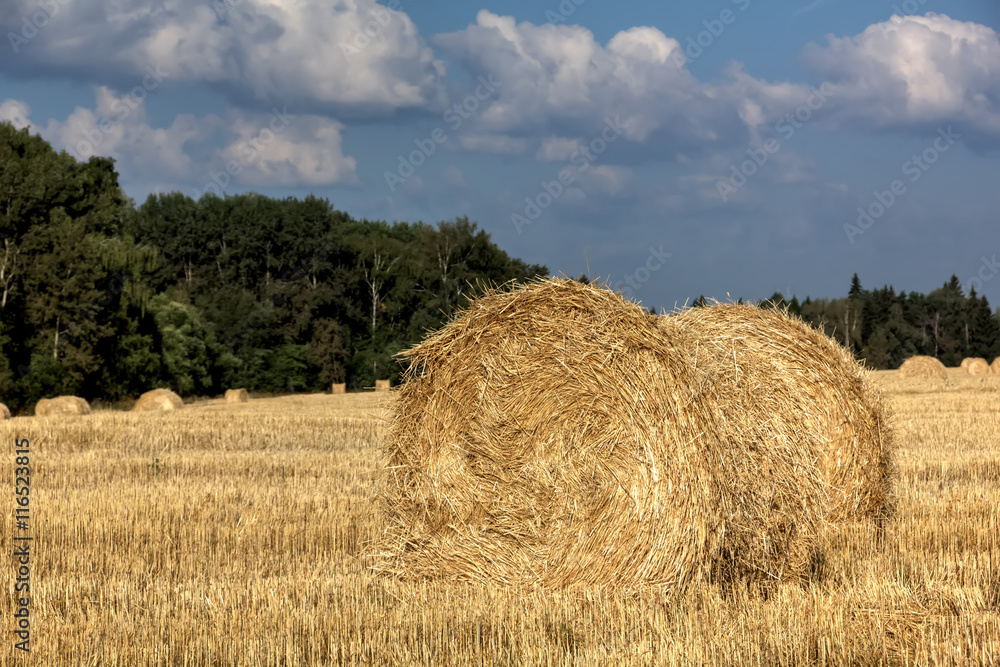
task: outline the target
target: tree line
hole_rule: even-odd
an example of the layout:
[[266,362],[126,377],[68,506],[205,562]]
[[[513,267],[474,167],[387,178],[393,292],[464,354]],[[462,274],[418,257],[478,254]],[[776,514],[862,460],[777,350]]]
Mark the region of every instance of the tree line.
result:
[[254,193],[222,197],[206,194],[196,201],[182,193],[154,194],[138,206],[123,194],[113,160],[95,156],[81,163],[65,152],[58,153],[39,136],[0,122],[0,399],[16,410],[50,395],[73,394],[107,402],[135,396],[153,387],[167,386],[184,395],[215,395],[232,386],[267,392],[317,391],[343,381],[353,388],[372,387],[375,379],[398,379],[401,368],[392,357],[438,327],[486,286],[548,275],[548,268],[514,259],[494,244],[487,233],[464,217],[435,225],[355,219],[318,197],[274,199]]
[[[253,193],[222,197],[206,194],[195,200],[181,193],[153,194],[138,206],[120,189],[113,159],[95,156],[82,163],[28,131],[0,122],[0,400],[16,411],[48,395],[71,394],[112,402],[164,385],[185,396],[216,395],[233,386],[259,392],[319,391],[341,381],[355,389],[373,386],[375,379],[398,379],[402,368],[393,356],[441,325],[487,286],[549,275],[547,268],[510,257],[466,216],[435,225],[355,219],[318,197],[276,199]],[[956,366],[964,356],[996,357],[1000,352],[1000,322],[983,296],[964,294],[956,276],[929,295],[899,292],[890,286],[866,291],[855,274],[846,298],[797,300],[775,292],[769,301],[824,329],[873,368],[895,368],[914,353],[933,356]]]
[[[854,274],[846,297],[829,299],[806,299],[802,301],[776,292],[764,302],[789,311],[823,330],[853,352],[855,357],[872,369],[896,369],[910,356],[923,355],[935,357],[947,366],[958,366],[965,357],[981,357],[991,361],[1000,355],[1000,313],[992,311],[986,297],[977,294],[973,286],[967,296],[955,274],[939,288],[927,294],[899,291],[890,285],[872,289],[864,289],[858,276]],[[695,306],[705,305],[706,299],[702,296],[693,302]]]

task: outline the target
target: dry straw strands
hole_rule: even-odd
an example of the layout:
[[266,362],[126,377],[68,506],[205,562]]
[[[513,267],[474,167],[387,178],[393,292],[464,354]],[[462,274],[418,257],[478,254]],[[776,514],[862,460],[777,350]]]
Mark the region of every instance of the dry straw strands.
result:
[[680,328],[662,327],[638,306],[605,289],[568,280],[546,280],[508,291],[493,290],[424,342],[404,354],[412,361],[395,403],[384,476],[388,526],[376,551],[375,569],[407,577],[434,577],[553,586],[604,584],[624,588],[657,585],[675,590],[706,578],[749,577],[769,581],[800,575],[825,520],[827,488],[814,446],[802,446],[793,433],[773,428],[762,409],[747,409],[763,400],[764,389],[726,380],[724,363],[696,363],[698,344]]
[[225,392],[225,401],[228,403],[242,403],[250,401],[249,394],[245,388],[240,388],[236,389],[230,389]]
[[987,375],[990,371],[990,365],[984,358],[964,358],[961,364],[961,368],[966,369],[970,375]]
[[141,395],[132,408],[132,412],[163,411],[169,411],[179,409],[183,406],[183,401],[180,396],[168,389],[159,388],[147,392]]
[[345,394],[346,392],[346,383],[334,383],[332,386],[332,394],[336,395]]
[[908,378],[927,379],[933,378],[940,379],[946,379],[947,375],[946,369],[942,362],[933,357],[919,355],[910,358],[903,362],[899,370],[901,375]]
[[390,391],[390,380],[376,380],[375,385],[375,391],[381,392],[385,392]]
[[11,414],[8,408],[5,404],[0,403],[0,420],[11,419]]
[[35,411],[36,416],[86,415],[91,413],[89,404],[82,398],[74,396],[64,396],[51,399],[42,399],[36,404]]
[[688,335],[696,345],[694,365],[734,391],[743,410],[738,430],[731,437],[738,438],[744,422],[763,424],[770,436],[809,450],[811,459],[818,462],[827,491],[824,519],[836,526],[855,520],[872,520],[879,525],[891,512],[891,488],[894,475],[893,448],[888,411],[882,394],[869,375],[839,343],[799,319],[772,308],[733,304],[715,304],[660,319],[663,329]]

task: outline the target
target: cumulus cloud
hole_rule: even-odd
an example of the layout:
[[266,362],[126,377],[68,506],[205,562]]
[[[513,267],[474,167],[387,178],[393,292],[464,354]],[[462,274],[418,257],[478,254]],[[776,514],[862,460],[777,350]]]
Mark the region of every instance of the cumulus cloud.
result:
[[888,21],[870,26],[854,37],[827,37],[827,46],[809,45],[804,52],[806,63],[828,81],[834,93],[833,117],[840,123],[885,128],[930,130],[944,123],[954,123],[969,132],[1000,139],[1000,67],[1000,40],[994,29],[975,23],[958,21],[943,15],[929,13],[924,16],[893,17]]
[[219,152],[219,161],[231,171],[236,171],[235,180],[242,185],[316,186],[338,184],[358,185],[355,158],[343,155],[341,135],[344,126],[339,122],[316,116],[294,116],[283,110],[277,110],[269,117],[262,119],[235,112],[228,125],[238,137]]
[[445,69],[419,35],[417,29],[396,0],[387,7],[370,0],[338,0],[328,3],[282,0],[156,0],[152,3],[135,0],[101,0],[68,3],[52,0],[52,12],[43,12],[35,27],[24,19],[38,14],[40,5],[31,0],[15,0],[0,17],[0,33],[7,35],[16,56],[0,59],[0,70],[23,78],[45,72],[123,89],[142,76],[145,66],[161,66],[171,81],[211,85],[244,106],[287,104],[303,109],[349,113],[390,112],[399,108],[441,108],[445,97],[442,79]]
[[[95,108],[78,107],[64,120],[50,119],[41,130],[42,136],[58,150],[65,149],[81,161],[95,155],[114,157],[124,180],[204,186],[212,182],[222,190],[231,182],[249,186],[272,185],[296,186],[357,185],[356,160],[342,153],[342,123],[318,116],[296,116],[277,108],[269,115],[231,111],[227,117],[180,115],[167,127],[155,127],[149,123],[144,101],[130,95],[118,95],[104,86],[95,90]],[[0,102],[0,120],[12,120],[18,127],[32,124],[29,107],[17,99]],[[221,148],[212,147],[219,136],[226,137]]]
[[497,92],[497,97],[470,120],[471,130],[526,139],[540,160],[556,160],[567,151],[571,142],[588,141],[610,116],[620,115],[628,142],[668,142],[681,151],[725,143],[746,136],[745,124],[740,119],[738,101],[727,89],[698,82],[685,67],[678,41],[651,27],[635,27],[618,33],[602,46],[590,31],[580,26],[546,24],[538,26],[480,10],[475,24],[457,32],[437,35],[433,42],[455,54],[472,74],[490,74],[507,83]]
[[9,99],[0,103],[0,121],[9,121],[18,129],[22,129],[30,124],[30,120],[31,109],[26,103],[17,100]]

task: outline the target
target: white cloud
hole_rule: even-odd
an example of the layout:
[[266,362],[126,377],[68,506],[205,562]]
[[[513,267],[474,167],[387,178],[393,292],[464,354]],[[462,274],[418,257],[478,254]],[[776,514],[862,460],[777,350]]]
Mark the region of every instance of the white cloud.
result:
[[[327,3],[289,0],[157,0],[151,3],[134,0],[96,0],[92,2],[52,3],[60,9],[26,43],[18,43],[16,57],[3,57],[0,67],[20,76],[38,70],[117,87],[130,86],[133,79],[142,78],[145,66],[158,65],[168,72],[170,81],[213,85],[246,107],[256,101],[266,104],[289,104],[300,108],[381,113],[400,108],[441,108],[445,97],[441,80],[445,69],[417,32],[416,27],[405,13],[377,4],[374,0],[337,0]],[[15,7],[0,19],[0,33],[21,33],[21,17],[39,9],[31,0],[13,0]]]
[[0,103],[0,121],[10,121],[16,129],[21,129],[31,124],[29,119],[31,111],[30,107],[25,103],[21,101],[12,99],[8,99]]
[[579,140],[560,137],[550,137],[543,140],[536,153],[536,159],[542,162],[566,161],[575,153],[581,149],[581,143]]
[[290,116],[286,113],[280,112],[262,119],[249,117],[240,113],[233,114],[229,125],[238,138],[228,144],[219,154],[219,162],[225,166],[235,162],[239,171],[233,180],[242,185],[258,185],[311,186],[341,184],[358,184],[355,159],[342,153],[341,132],[344,126],[339,122],[316,116]]
[[929,13],[925,16],[894,17],[883,23],[873,25],[854,37],[829,37],[827,46],[811,45],[805,49],[806,62],[829,81],[836,101],[832,108],[836,119],[841,123],[863,124],[880,128],[919,128],[951,122],[971,132],[1000,137],[1000,43],[996,32],[987,26],[954,20],[944,15]]
[[[656,145],[658,159],[673,159],[688,152],[699,152],[711,147],[733,145],[747,140],[747,125],[760,119],[739,117],[747,96],[777,96],[787,85],[774,86],[742,76],[719,86],[700,82],[685,68],[680,43],[653,27],[635,27],[618,33],[602,46],[588,29],[579,26],[546,24],[538,26],[481,10],[475,23],[458,32],[436,35],[434,42],[456,54],[473,75],[493,75],[504,83],[494,99],[468,121],[470,133],[507,136],[535,150],[537,160],[556,161],[573,152],[568,147],[579,137],[587,141],[596,136],[609,117],[620,116],[627,143]],[[795,85],[794,94],[804,98],[807,88]]]
[[[40,133],[57,150],[65,149],[81,161],[94,155],[113,156],[124,181],[201,186],[211,181],[210,171],[222,175],[227,184],[305,186],[358,184],[356,159],[342,153],[342,123],[318,116],[293,116],[282,111],[268,116],[232,111],[226,119],[211,115],[199,118],[186,114],[178,115],[168,127],[154,127],[148,121],[144,101],[125,95],[120,97],[105,87],[95,88],[95,109],[78,107],[64,120],[50,119]],[[17,100],[6,100],[0,106],[0,120],[9,119],[23,126],[31,123],[29,106]],[[221,149],[213,149],[210,144],[220,136],[231,137]],[[214,156],[208,160],[193,158],[207,154]]]

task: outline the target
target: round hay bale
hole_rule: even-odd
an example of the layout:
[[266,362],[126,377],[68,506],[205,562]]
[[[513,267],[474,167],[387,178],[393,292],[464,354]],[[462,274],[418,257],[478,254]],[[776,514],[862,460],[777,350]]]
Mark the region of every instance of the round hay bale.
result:
[[175,393],[168,389],[159,388],[149,391],[141,395],[131,410],[137,412],[150,411],[169,411],[179,409],[183,406],[183,400]]
[[1000,374],[1000,357],[998,357],[991,363],[990,369],[992,374]]
[[0,403],[0,421],[12,418],[9,408],[4,404]]
[[599,584],[625,588],[654,585],[677,589],[708,578],[745,577],[776,581],[801,571],[822,519],[824,487],[808,450],[771,432],[767,423],[746,420],[742,396],[693,367],[683,335],[668,335],[641,308],[606,289],[569,280],[545,280],[508,291],[490,291],[426,341],[404,353],[411,363],[397,392],[381,481],[385,486],[387,528],[373,549],[374,569],[406,578],[436,577],[556,587]]
[[990,365],[984,358],[965,358],[962,362],[961,367],[965,369],[971,375],[987,375],[990,371]]
[[375,385],[375,391],[381,392],[385,392],[390,391],[390,380],[376,380]]
[[947,379],[947,372],[945,366],[937,358],[926,356],[918,355],[905,360],[899,369],[900,375],[907,378],[922,379]]
[[744,304],[717,304],[692,309],[661,319],[662,328],[683,330],[697,344],[695,366],[709,370],[743,397],[746,420],[765,423],[773,436],[810,450],[828,488],[825,520],[834,526],[857,520],[872,520],[878,527],[892,512],[891,490],[894,473],[891,417],[881,391],[849,351],[821,331],[786,312]]
[[346,383],[334,383],[332,386],[332,394],[337,395],[346,394]]
[[35,411],[35,416],[54,416],[77,415],[85,415],[90,414],[91,410],[87,401],[82,398],[74,396],[63,396],[50,399],[42,399],[36,404]]
[[240,388],[236,389],[228,389],[225,394],[225,399],[227,403],[242,403],[250,401],[249,394],[245,388]]

